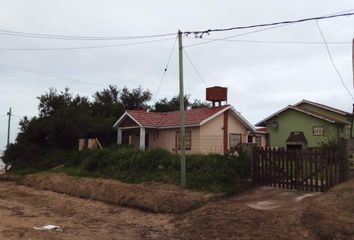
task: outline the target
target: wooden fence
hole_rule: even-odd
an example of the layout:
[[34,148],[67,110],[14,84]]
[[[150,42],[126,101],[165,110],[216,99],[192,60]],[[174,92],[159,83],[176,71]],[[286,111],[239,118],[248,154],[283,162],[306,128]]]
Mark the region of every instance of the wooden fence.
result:
[[252,151],[253,169],[253,179],[255,184],[271,186],[283,188],[294,189],[302,191],[326,191],[331,187],[346,180],[348,175],[348,162],[343,153],[339,150],[310,149],[306,150],[265,149],[259,148],[254,148]]

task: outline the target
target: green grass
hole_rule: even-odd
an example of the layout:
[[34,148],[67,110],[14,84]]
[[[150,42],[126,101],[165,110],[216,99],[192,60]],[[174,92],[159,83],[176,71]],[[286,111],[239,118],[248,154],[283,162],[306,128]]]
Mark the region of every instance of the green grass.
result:
[[[54,174],[64,174],[72,176],[101,178],[116,179],[123,182],[132,183],[159,182],[180,185],[180,167],[179,156],[162,149],[152,149],[145,151],[141,151],[131,148],[123,148],[110,148],[102,150],[85,151],[61,152],[57,150],[51,154],[47,153],[38,157],[35,162],[42,160],[46,166],[58,166],[53,168],[23,168],[12,170],[12,174],[20,175],[35,174],[41,175]],[[186,162],[187,172],[187,188],[191,189],[230,193],[237,192],[237,179],[246,178],[250,176],[251,172],[251,164],[249,158],[245,154],[238,157],[232,156],[194,154],[187,156]]]

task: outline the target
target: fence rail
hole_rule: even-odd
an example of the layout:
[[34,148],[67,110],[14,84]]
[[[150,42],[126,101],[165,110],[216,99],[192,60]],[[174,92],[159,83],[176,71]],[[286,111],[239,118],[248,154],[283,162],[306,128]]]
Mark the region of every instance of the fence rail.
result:
[[348,164],[347,160],[339,149],[333,150],[316,149],[298,150],[272,149],[254,148],[252,152],[253,166],[253,179],[255,184],[271,186],[283,188],[294,189],[302,191],[326,191],[331,187],[347,179],[347,171]]

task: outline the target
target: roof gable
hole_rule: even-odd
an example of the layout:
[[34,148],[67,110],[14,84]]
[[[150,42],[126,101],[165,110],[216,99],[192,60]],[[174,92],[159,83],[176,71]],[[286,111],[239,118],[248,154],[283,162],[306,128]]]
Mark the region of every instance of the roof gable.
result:
[[[130,118],[139,126],[154,128],[175,128],[180,126],[180,112],[178,111],[160,113],[162,112],[149,112],[138,110],[127,110],[120,119],[119,118],[113,127],[121,126],[124,122],[126,117]],[[254,130],[254,127],[233,108],[229,105],[224,105],[224,106],[205,108],[190,109],[185,111],[185,126],[189,127],[194,126],[200,126],[213,119],[221,114],[226,111],[230,109],[233,116],[237,118],[249,130]]]
[[[199,108],[187,110],[185,112],[185,120],[184,118],[185,125],[201,125],[203,124],[210,119],[212,119],[223,112],[224,111],[230,108],[229,104],[223,106],[207,108]],[[180,111],[174,111],[172,112],[168,112],[166,113],[166,117],[159,123],[158,127],[178,127],[180,124]]]
[[346,124],[346,122],[344,122],[338,119],[332,118],[334,117],[329,116],[303,108],[302,107],[289,105],[290,106],[288,106],[273,114],[268,117],[257,123],[256,122],[256,126],[266,126],[267,122],[268,121],[277,116],[285,112],[285,111],[292,110],[303,113],[303,114],[320,119],[326,121],[330,123]]
[[314,102],[304,99],[303,100],[295,104],[294,106],[306,108],[306,105],[310,105],[317,108],[321,109],[338,114],[345,116],[351,115],[351,113],[335,108],[322,104]]

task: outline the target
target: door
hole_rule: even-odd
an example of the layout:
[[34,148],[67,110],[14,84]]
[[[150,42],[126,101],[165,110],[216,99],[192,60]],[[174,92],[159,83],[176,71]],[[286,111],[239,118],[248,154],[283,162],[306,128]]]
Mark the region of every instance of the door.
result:
[[149,133],[146,133],[145,136],[145,148],[147,149],[149,146]]

